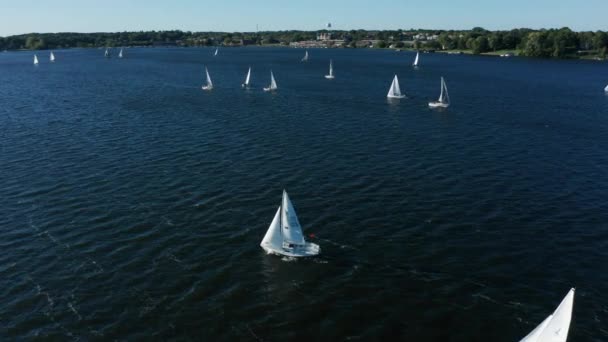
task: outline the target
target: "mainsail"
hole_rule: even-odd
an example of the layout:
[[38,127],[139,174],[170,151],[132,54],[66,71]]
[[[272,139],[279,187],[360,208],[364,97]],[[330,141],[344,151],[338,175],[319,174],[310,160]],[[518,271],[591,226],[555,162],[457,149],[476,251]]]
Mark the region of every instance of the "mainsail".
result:
[[390,98],[403,98],[404,96],[401,92],[397,75],[395,75],[388,92],[387,97]]
[[416,55],[413,65],[414,66],[418,66],[419,62],[419,52],[417,52]]

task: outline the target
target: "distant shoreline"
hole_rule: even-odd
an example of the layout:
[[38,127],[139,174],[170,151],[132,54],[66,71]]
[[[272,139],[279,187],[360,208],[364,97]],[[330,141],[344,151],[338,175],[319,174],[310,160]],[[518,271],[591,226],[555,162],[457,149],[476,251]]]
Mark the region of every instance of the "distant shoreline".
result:
[[34,33],[4,37],[0,37],[0,51],[31,51],[73,48],[157,47],[239,47],[246,46],[269,47],[332,48],[368,48],[427,51],[443,53],[518,56],[563,59],[588,59],[605,60],[608,53],[608,33],[602,31],[592,32],[575,32],[567,28],[546,30],[516,29],[508,31],[489,31],[478,27],[471,30],[414,30],[368,31],[364,30],[336,31],[321,30],[317,31],[219,32],[159,31],[99,33]]

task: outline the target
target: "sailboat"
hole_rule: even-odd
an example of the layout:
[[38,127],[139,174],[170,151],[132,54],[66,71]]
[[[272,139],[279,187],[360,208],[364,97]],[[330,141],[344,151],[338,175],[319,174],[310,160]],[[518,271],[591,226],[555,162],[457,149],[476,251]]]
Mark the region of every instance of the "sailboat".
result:
[[575,289],[572,288],[554,312],[550,315],[539,325],[531,332],[519,342],[566,342],[570,325],[574,299]]
[[110,58],[110,54],[109,49],[106,48],[104,55],[106,58]]
[[217,56],[219,51],[219,47],[218,49],[217,47],[214,53],[214,56]]
[[118,55],[118,58],[123,58],[123,49],[121,48]]
[[419,51],[417,51],[414,62],[413,61],[413,66],[416,67],[418,67],[419,61]]
[[401,92],[397,75],[395,75],[391,85],[388,92],[387,97],[388,98],[398,99],[405,98],[405,95],[401,93]]
[[202,86],[202,90],[212,90],[213,88],[213,84],[208,71],[207,67],[205,67],[206,77],[206,85],[204,85]]
[[334,79],[335,77],[333,71],[333,62],[334,61],[330,60],[329,70],[329,74],[324,76],[327,79]]
[[34,55],[34,59],[33,63],[34,65],[38,65],[39,63],[38,59],[36,54]]
[[307,62],[309,58],[308,50],[306,50],[305,54],[301,61],[303,62]]
[[320,254],[320,247],[316,244],[305,241],[303,233],[293,205],[284,189],[281,203],[260,245],[268,254],[274,254],[292,257],[301,257],[314,256]]
[[245,79],[244,83],[242,85],[243,88],[249,88],[250,84],[251,72],[251,67],[249,67],[248,72]]
[[53,52],[51,50],[49,58],[50,62],[54,62],[55,61],[55,57]]
[[275,91],[278,89],[272,70],[271,73],[271,82],[269,86],[262,89],[266,92]]
[[607,85],[604,90],[605,90],[606,93],[608,93],[608,85]]
[[446,83],[445,82],[443,77],[441,77],[441,92],[438,101],[433,101],[428,104],[430,108],[445,108],[449,107],[450,103],[450,101]]

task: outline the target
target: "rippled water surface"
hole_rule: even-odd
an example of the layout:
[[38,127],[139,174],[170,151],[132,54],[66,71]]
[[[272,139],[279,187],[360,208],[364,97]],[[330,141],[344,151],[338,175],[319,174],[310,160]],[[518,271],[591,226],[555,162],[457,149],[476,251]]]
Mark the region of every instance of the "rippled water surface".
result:
[[[57,63],[48,64],[46,52],[39,53],[41,65],[33,67],[31,52],[0,53],[0,339],[81,340],[180,340],[241,341],[318,340],[518,341],[553,311],[570,287],[577,287],[570,341],[607,341],[608,331],[608,97],[602,92],[608,81],[608,63],[534,60],[425,54],[417,71],[410,66],[414,54],[374,50],[310,50],[311,62],[301,64],[302,49],[243,48],[222,50],[215,59],[211,49],[126,49],[126,59],[104,59],[102,50],[56,51]],[[283,187],[289,192],[307,234],[314,234],[323,251],[319,258],[293,261],[265,254],[259,244],[280,202]],[[431,112],[425,103],[438,96],[440,76],[445,76],[453,103],[447,112]],[[395,72],[408,99],[388,103],[385,95]],[[205,64],[217,87],[211,92],[201,92]],[[280,90],[275,94],[262,93],[272,68]],[[239,88],[249,65],[253,67],[252,90]],[[336,80],[324,80],[330,57],[334,62]]]

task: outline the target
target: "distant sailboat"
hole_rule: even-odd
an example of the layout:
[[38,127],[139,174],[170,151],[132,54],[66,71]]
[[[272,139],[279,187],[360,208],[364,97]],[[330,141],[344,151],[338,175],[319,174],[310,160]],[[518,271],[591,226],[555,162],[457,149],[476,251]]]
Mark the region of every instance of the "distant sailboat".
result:
[[606,90],[604,91],[608,93],[608,85],[607,85],[604,90]]
[[324,76],[327,79],[334,79],[335,77],[333,71],[333,62],[334,61],[330,60],[329,69],[329,74]]
[[217,56],[219,51],[219,47],[218,49],[217,47],[214,53],[214,56]]
[[573,287],[559,305],[556,310],[531,332],[519,342],[566,342],[569,330],[574,302],[575,289]]
[[413,64],[414,67],[418,67],[419,61],[419,52],[417,52]]
[[271,73],[271,82],[269,86],[262,89],[266,92],[275,91],[278,89],[272,70]]
[[244,83],[242,85],[243,88],[249,88],[250,84],[251,72],[251,67],[249,67],[248,72],[245,79]]
[[446,83],[445,82],[443,77],[441,77],[441,92],[438,101],[435,101],[429,102],[429,107],[432,108],[445,108],[449,107],[450,103],[450,101]]
[[388,98],[398,99],[405,98],[405,95],[401,93],[401,92],[397,75],[395,75],[388,92],[387,97]]
[[34,55],[34,59],[33,63],[34,65],[38,65],[39,63],[38,59],[36,54]]
[[309,58],[308,50],[306,50],[305,54],[301,61],[303,62],[307,62]]
[[110,58],[110,54],[109,49],[106,48],[104,55],[104,57],[109,58]]
[[207,84],[202,86],[202,90],[208,90],[208,91],[213,89],[213,84],[211,79],[207,68],[205,66],[206,78],[206,79]]
[[277,211],[260,245],[268,254],[274,254],[292,257],[301,257],[314,256],[320,254],[320,247],[316,244],[305,241],[302,229],[293,206],[286,191],[283,191],[282,202]]
[[118,55],[118,58],[123,58],[123,49],[121,48]]
[[54,62],[55,61],[55,57],[53,52],[51,50],[49,58],[50,62]]

